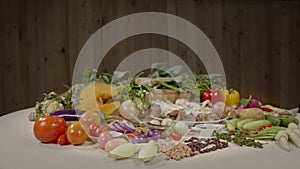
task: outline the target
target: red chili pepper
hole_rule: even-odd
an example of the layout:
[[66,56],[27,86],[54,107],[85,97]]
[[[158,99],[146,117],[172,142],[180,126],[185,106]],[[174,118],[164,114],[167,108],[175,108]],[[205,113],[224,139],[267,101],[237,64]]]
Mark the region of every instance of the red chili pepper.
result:
[[230,137],[234,134],[229,134],[229,133],[226,135]]
[[262,110],[266,112],[273,112],[273,110],[269,108],[262,107],[261,110]]
[[254,131],[250,132],[247,132],[247,135],[252,135],[253,134],[254,135],[259,133],[259,131]]
[[267,125],[263,125],[259,130],[264,130],[264,129],[272,127],[272,124],[265,124]]

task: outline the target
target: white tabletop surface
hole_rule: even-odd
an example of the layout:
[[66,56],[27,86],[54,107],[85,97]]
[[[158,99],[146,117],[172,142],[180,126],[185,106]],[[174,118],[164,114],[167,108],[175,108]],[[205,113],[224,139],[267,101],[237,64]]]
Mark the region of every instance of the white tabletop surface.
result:
[[217,169],[221,168],[228,169],[272,169],[299,168],[300,164],[300,149],[292,146],[292,152],[286,152],[280,149],[275,142],[271,142],[265,145],[263,149],[259,149],[243,147],[243,148],[230,144],[230,147],[225,149],[184,159],[180,161],[167,161],[162,158],[157,158],[153,161],[147,164],[141,162],[136,160],[123,160],[117,161],[107,157],[107,154],[93,145],[79,146],[61,146],[54,144],[42,144],[33,136],[33,122],[28,121],[27,116],[32,109],[25,109],[0,117],[0,169],[113,169],[117,168],[128,169],[158,168],[169,169],[190,169],[194,168],[201,169]]

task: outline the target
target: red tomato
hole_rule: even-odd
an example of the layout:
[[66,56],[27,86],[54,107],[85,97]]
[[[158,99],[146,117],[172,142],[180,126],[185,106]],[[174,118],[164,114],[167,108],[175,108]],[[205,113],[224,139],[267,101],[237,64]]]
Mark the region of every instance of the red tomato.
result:
[[65,133],[66,127],[67,126],[65,121],[62,117],[54,116],[46,116],[40,118],[35,121],[33,130],[34,132],[34,136],[40,141],[44,143],[51,143],[56,142],[59,136]]
[[213,104],[219,101],[222,101],[222,95],[220,90],[216,89],[212,89],[210,90],[206,90],[201,94],[200,98],[202,102],[208,100],[210,100],[212,104]]
[[58,140],[57,138],[57,143],[60,145],[68,145],[69,144],[66,134],[61,134],[63,135],[59,136]]
[[67,130],[66,135],[67,133],[67,138],[71,144],[72,143],[74,145],[79,145],[83,143],[87,140],[88,137],[84,130],[81,126],[80,122],[78,121],[76,122],[75,122],[68,127]]

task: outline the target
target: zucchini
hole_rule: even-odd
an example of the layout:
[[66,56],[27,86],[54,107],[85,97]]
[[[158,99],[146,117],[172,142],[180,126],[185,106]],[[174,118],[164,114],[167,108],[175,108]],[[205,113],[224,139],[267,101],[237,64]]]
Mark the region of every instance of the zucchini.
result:
[[237,123],[237,128],[240,130],[242,130],[244,125],[250,122],[255,121],[255,119],[244,119],[238,122]]
[[269,120],[256,120],[258,121],[253,121],[246,124],[242,126],[243,129],[249,131],[255,131],[261,128],[263,125],[272,124]]
[[237,123],[243,119],[238,118],[234,118],[230,120],[226,123],[228,124],[226,125],[228,130],[235,130],[237,127]]

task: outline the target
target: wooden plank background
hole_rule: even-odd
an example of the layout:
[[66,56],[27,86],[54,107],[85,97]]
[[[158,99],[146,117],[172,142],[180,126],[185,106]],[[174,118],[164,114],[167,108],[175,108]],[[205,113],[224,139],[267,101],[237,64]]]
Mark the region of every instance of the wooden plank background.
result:
[[[240,91],[245,98],[250,94],[263,102],[289,108],[297,107],[300,103],[300,74],[299,70],[300,64],[300,1],[273,1],[261,0],[253,1],[213,0],[117,0],[4,0],[0,2],[0,80],[0,115],[23,108],[33,106],[36,100],[42,99],[43,93],[53,91],[62,92],[67,89],[63,85],[71,85],[71,81],[74,64],[81,48],[88,38],[97,30],[109,22],[122,16],[138,12],[146,12],[153,11],[170,13],[188,20],[201,29],[210,39],[221,57],[226,73],[228,88],[234,88]],[[101,65],[103,71],[111,72],[117,65],[117,61],[140,49],[152,47],[157,47],[172,51],[182,58],[196,73],[202,72],[203,63],[194,61],[194,53],[185,46],[174,39],[156,35],[139,35],[123,41],[114,47],[107,55]]]

